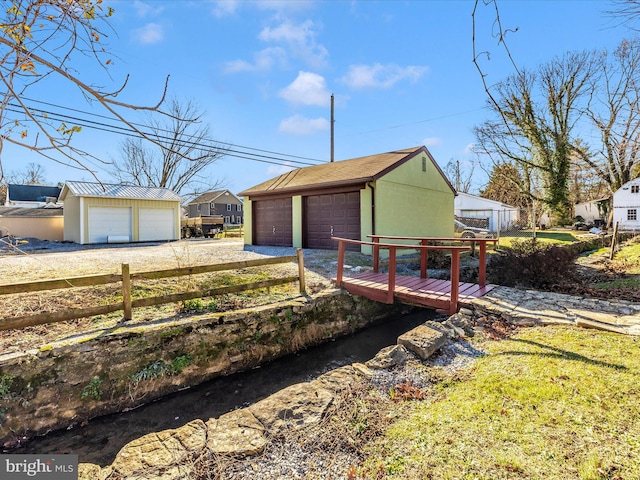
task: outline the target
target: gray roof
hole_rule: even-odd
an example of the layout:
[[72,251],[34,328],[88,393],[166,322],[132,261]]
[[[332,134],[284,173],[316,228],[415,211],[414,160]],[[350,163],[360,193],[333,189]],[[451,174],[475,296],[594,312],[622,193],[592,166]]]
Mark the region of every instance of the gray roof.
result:
[[49,197],[57,199],[60,193],[61,188],[54,186],[29,185],[8,184],[8,196],[11,201],[23,201],[42,202],[46,202],[46,198]]
[[63,208],[35,208],[13,207],[0,207],[0,217],[50,217],[63,216]]
[[191,204],[196,204],[209,203],[213,202],[221,196],[226,192],[230,195],[234,196],[238,201],[242,202],[242,200],[237,197],[231,192],[225,189],[226,190],[220,190],[209,192],[204,193],[195,198],[188,203]]
[[118,184],[111,184],[92,182],[67,181],[64,186],[59,199],[64,200],[69,193],[75,196],[109,198],[136,199],[174,201],[182,201],[182,198],[174,192],[166,188],[148,187]]

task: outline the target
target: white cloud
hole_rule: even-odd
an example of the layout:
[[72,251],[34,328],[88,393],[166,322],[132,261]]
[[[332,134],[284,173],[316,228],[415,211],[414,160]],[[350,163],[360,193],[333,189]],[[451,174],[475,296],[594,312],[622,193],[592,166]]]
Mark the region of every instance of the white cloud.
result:
[[373,65],[354,65],[350,66],[348,73],[340,80],[354,90],[367,89],[386,89],[405,79],[415,82],[427,72],[428,67],[422,66],[411,66],[403,67],[393,64],[384,65],[377,63]]
[[470,143],[466,145],[463,152],[466,154],[472,154],[476,152],[474,150],[476,146],[474,143]]
[[255,71],[268,71],[276,64],[286,63],[286,53],[281,47],[270,47],[254,54],[254,64],[243,60],[237,60],[225,63],[223,70],[226,73],[248,72]]
[[137,16],[142,17],[156,16],[160,14],[164,11],[164,6],[153,7],[147,3],[143,2],[139,0],[134,0],[133,5],[136,11]]
[[297,114],[281,121],[278,130],[281,132],[300,136],[313,134],[317,132],[329,130],[329,121],[322,117],[314,119],[307,118],[301,115]]
[[438,137],[426,137],[428,138],[424,138],[422,142],[424,146],[437,146],[441,145],[441,139]]
[[325,78],[315,73],[300,71],[297,78],[289,85],[280,91],[278,95],[290,103],[300,105],[328,106],[330,103],[330,93],[326,85]]
[[267,170],[267,174],[271,177],[273,177],[281,175],[294,169],[296,167],[294,167],[289,164],[284,164],[279,166],[273,165],[268,167]]
[[327,62],[328,52],[324,46],[316,42],[316,32],[317,26],[310,20],[297,24],[285,19],[282,23],[273,27],[266,27],[260,33],[258,38],[265,42],[284,44],[293,57],[304,61],[317,68],[325,66]]
[[214,7],[212,11],[214,16],[220,18],[232,15],[236,12],[240,5],[240,0],[219,0],[214,2]]
[[149,23],[141,28],[137,29],[133,31],[133,37],[139,42],[146,45],[156,44],[160,42],[164,39],[164,32],[163,28],[160,24],[154,23]]

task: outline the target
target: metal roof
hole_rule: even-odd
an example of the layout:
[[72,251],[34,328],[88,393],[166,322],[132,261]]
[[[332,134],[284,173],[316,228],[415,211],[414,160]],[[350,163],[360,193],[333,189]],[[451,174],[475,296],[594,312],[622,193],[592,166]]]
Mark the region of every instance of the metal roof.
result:
[[175,201],[182,201],[182,198],[174,192],[165,188],[136,186],[132,185],[112,184],[90,182],[67,181],[64,186],[60,198],[62,201],[70,193],[75,196],[110,198],[134,199]]

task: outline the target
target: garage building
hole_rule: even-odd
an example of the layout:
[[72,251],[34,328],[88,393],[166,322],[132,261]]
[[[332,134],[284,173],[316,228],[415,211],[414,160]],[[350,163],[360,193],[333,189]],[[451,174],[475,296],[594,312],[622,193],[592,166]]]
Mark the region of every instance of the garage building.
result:
[[[454,189],[426,148],[421,146],[412,148],[336,162],[296,169],[243,191],[239,195],[245,197],[245,244],[257,245],[288,246],[322,249],[334,249],[338,246],[331,236],[367,241],[369,234],[409,236],[451,236],[453,232],[453,217]],[[360,250],[356,244],[350,247]]]
[[176,240],[180,238],[180,207],[182,198],[167,188],[144,187],[115,184],[70,181],[65,184],[60,195],[60,200],[64,202],[64,240],[82,244],[164,241]]

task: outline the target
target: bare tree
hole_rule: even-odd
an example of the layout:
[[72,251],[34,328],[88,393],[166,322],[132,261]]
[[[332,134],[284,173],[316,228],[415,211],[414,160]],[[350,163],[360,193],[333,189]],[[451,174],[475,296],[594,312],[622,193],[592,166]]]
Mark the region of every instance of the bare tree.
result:
[[457,192],[468,193],[471,188],[475,167],[475,163],[471,162],[471,167],[465,171],[461,170],[460,160],[451,159],[446,165],[443,170],[445,174],[452,183]]
[[102,6],[102,0],[16,0],[4,3],[0,15],[0,79],[4,92],[0,94],[0,180],[3,176],[2,163],[2,148],[6,142],[28,149],[54,161],[89,171],[86,160],[99,160],[89,152],[74,147],[72,140],[81,131],[81,127],[53,119],[37,109],[26,97],[29,91],[55,78],[60,79],[69,88],[63,92],[57,91],[56,96],[62,99],[64,93],[79,92],[87,101],[100,107],[114,119],[125,124],[127,128],[145,136],[134,124],[125,117],[123,112],[135,110],[157,111],[164,98],[163,91],[159,102],[153,106],[141,106],[118,101],[117,96],[121,94],[127,83],[127,78],[116,89],[109,91],[86,82],[78,76],[72,65],[75,58],[79,56],[91,58],[96,66],[104,70],[107,75],[112,59],[104,42],[111,30],[109,20],[115,10]]
[[518,162],[528,169],[540,172],[545,194],[539,199],[550,209],[555,223],[562,224],[571,220],[571,206],[569,196],[569,179],[574,143],[573,130],[581,115],[580,100],[587,93],[593,73],[593,53],[579,53],[568,53],[542,65],[535,72],[519,71],[496,85],[495,90],[488,101],[488,108],[493,112],[495,119],[486,122],[475,129],[479,151],[499,162]]
[[7,177],[8,183],[13,183],[29,185],[41,185],[46,183],[45,170],[41,164],[29,163],[24,171],[12,172]]
[[597,176],[608,186],[612,194],[625,183],[635,178],[640,158],[640,39],[623,41],[613,53],[603,52],[597,58],[598,75],[594,77],[591,87],[591,100],[586,110],[587,117],[600,133],[600,141],[591,148],[585,144],[574,144],[574,152],[582,162],[590,167]]
[[187,188],[189,194],[217,188],[220,184],[221,180],[215,178],[208,169],[224,155],[225,150],[212,139],[208,125],[201,123],[202,114],[191,100],[183,103],[173,98],[169,109],[170,119],[163,121],[153,117],[149,118],[147,136],[153,139],[151,143],[139,138],[126,140],[122,143],[120,160],[113,160],[112,176],[120,182],[144,186],[165,187],[182,194]]

